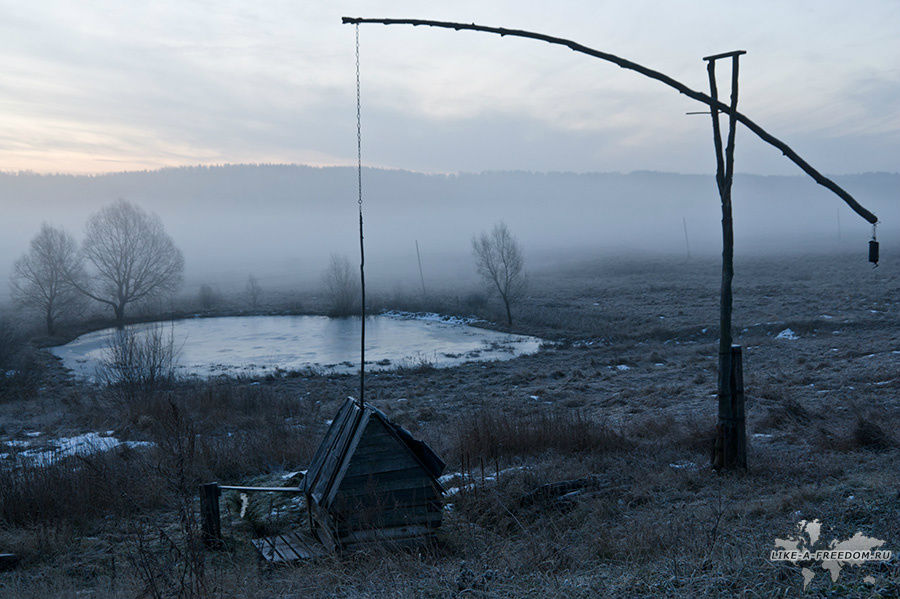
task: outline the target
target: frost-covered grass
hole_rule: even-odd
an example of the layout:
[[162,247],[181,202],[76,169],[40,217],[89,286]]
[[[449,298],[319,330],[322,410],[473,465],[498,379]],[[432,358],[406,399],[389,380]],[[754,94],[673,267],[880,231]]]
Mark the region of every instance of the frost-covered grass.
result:
[[[540,352],[508,361],[370,373],[366,398],[431,445],[448,462],[446,486],[454,490],[436,546],[408,551],[385,547],[280,569],[259,568],[249,537],[292,521],[305,527],[305,513],[261,498],[245,510],[256,523],[226,521],[227,548],[205,554],[205,579],[209,596],[429,597],[745,597],[800,596],[800,568],[767,560],[774,538],[786,536],[800,519],[819,518],[835,538],[861,531],[896,547],[900,534],[896,510],[900,381],[896,373],[900,344],[899,263],[885,262],[874,271],[854,258],[808,257],[800,260],[737,260],[735,284],[735,342],[743,344],[750,470],[744,474],[715,474],[708,465],[715,415],[719,266],[716,260],[672,261],[655,268],[621,268],[605,260],[572,272],[533,273],[531,291],[513,331],[560,341]],[[292,484],[284,475],[302,470],[341,401],[359,390],[356,376],[302,373],[297,376],[182,383],[171,390],[191,427],[172,427],[172,408],[165,393],[132,401],[51,380],[40,399],[0,405],[3,436],[31,443],[27,430],[57,437],[116,428],[116,437],[157,443],[138,452],[121,448],[85,457],[105,475],[49,487],[37,497],[71,497],[79,512],[63,507],[63,502],[42,504],[45,516],[29,513],[0,525],[0,548],[20,553],[26,559],[16,575],[0,575],[1,592],[18,597],[137,596],[148,587],[127,556],[136,556],[140,521],[154,532],[143,539],[173,567],[184,562],[170,549],[180,527],[170,471],[178,453],[170,432],[190,429],[197,435],[187,488],[200,482]],[[809,596],[897,596],[900,572],[891,564],[873,570],[845,568],[838,585],[818,575]],[[604,482],[557,500],[528,505],[521,498],[548,483],[588,477]],[[153,501],[116,504],[112,494],[79,495],[82,481],[108,481],[111,486],[147,495]],[[799,339],[775,338],[789,327]],[[28,506],[23,492],[9,505]],[[864,574],[876,577],[876,589],[863,582]],[[226,500],[240,510],[240,496]]]

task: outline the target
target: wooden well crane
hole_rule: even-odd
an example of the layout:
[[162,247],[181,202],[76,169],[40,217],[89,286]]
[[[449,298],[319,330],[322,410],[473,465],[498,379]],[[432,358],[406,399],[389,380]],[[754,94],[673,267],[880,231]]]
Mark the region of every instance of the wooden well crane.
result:
[[[731,191],[733,179],[736,126],[739,122],[764,141],[773,146],[819,184],[834,192],[858,215],[873,225],[873,237],[869,247],[869,260],[878,264],[878,247],[874,232],[878,219],[831,179],[821,174],[787,145],[737,110],[739,58],[746,51],[740,50],[705,57],[710,87],[710,94],[695,90],[667,75],[612,54],[591,48],[570,40],[530,31],[463,23],[416,19],[342,17],[343,24],[369,24],[422,26],[490,33],[502,36],[527,38],[565,47],[577,52],[612,63],[660,82],[695,100],[708,106],[712,119],[716,160],[716,184],[721,199],[723,244],[720,301],[720,330],[717,385],[718,415],[717,432],[712,461],[714,468],[746,468],[746,445],[741,347],[733,345],[732,327],[733,233]],[[732,67],[730,101],[727,105],[719,100],[715,70],[717,60],[730,59]],[[728,114],[728,136],[723,145],[719,113]]]

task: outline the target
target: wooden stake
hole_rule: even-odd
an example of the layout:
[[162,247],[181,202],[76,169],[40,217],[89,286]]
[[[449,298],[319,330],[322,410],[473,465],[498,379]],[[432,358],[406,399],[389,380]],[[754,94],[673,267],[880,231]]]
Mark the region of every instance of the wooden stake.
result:
[[426,296],[426,290],[421,260],[418,241],[415,241],[417,255],[418,265],[423,295],[423,300]]
[[222,541],[221,530],[221,521],[219,507],[219,499],[221,492],[218,483],[208,483],[200,486],[201,535],[204,544],[210,547],[216,547],[220,546]]

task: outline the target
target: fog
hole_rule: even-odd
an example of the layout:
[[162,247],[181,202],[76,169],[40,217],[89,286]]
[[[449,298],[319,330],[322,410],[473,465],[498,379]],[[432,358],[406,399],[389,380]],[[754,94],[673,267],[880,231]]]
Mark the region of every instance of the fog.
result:
[[[363,175],[368,283],[376,290],[419,287],[415,242],[420,246],[426,283],[434,288],[475,281],[470,242],[473,236],[502,219],[521,242],[529,269],[544,269],[580,256],[654,255],[686,256],[685,223],[692,256],[721,252],[720,204],[712,177],[654,172],[610,173],[559,173],[495,172],[442,175],[366,168]],[[122,197],[158,214],[186,259],[184,294],[194,294],[201,284],[210,284],[225,292],[242,288],[250,273],[259,278],[264,288],[316,289],[331,253],[345,254],[355,263],[358,255],[355,169],[344,167],[319,168],[293,165],[233,165],[217,167],[190,167],[91,176],[19,174],[0,174],[0,273],[2,298],[8,297],[7,281],[13,261],[23,252],[43,221],[65,228],[81,240],[87,218],[100,207]],[[872,229],[835,196],[805,176],[737,175],[734,182],[735,253],[739,257],[766,253],[858,251],[862,258]],[[900,174],[871,173],[835,177],[836,181],[880,218],[879,239],[889,244],[898,238]]]

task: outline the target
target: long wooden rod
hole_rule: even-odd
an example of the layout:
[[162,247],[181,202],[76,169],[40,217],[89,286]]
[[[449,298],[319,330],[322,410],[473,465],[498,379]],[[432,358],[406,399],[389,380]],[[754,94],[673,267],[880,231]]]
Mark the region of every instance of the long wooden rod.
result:
[[[666,85],[693,99],[715,108],[719,111],[731,115],[732,111],[728,105],[690,88],[684,84],[664,74],[612,54],[593,49],[570,40],[529,31],[462,23],[414,19],[368,18],[342,17],[343,24],[355,24],[370,23],[388,25],[400,24],[486,32],[506,36],[529,38],[567,47],[574,51],[614,63],[622,68],[634,71],[661,82]],[[817,182],[837,195],[855,212],[870,223],[874,224],[879,221],[876,216],[861,205],[846,191],[830,179],[820,173],[791,149],[788,145],[776,138],[746,116],[735,110],[733,114],[734,118],[753,132],[764,141],[780,150],[783,154]]]

